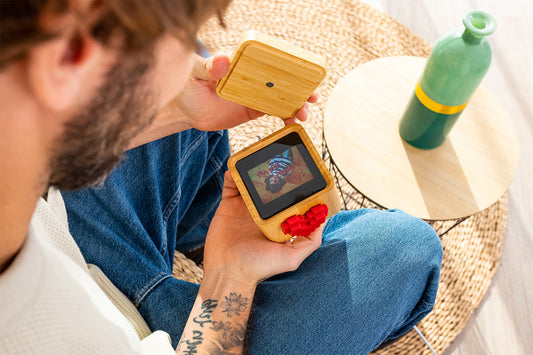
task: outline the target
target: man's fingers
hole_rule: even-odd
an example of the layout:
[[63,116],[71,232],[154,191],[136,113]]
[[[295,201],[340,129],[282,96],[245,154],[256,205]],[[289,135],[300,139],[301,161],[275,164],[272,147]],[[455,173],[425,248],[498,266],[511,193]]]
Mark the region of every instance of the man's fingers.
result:
[[308,116],[309,107],[309,103],[315,103],[318,101],[318,97],[315,91],[308,99],[306,103],[297,111],[296,115],[292,118],[285,120],[285,125],[296,123],[296,119],[301,120],[299,121],[304,122],[307,120]]
[[309,104],[306,102],[300,110],[296,113],[295,118],[303,122],[307,120],[308,116],[308,110]]
[[218,53],[213,56],[208,58],[204,58],[197,55],[195,57],[192,73],[194,77],[200,79],[208,81],[216,81],[224,77],[229,69],[230,60],[228,55],[223,53]]
[[294,251],[294,253],[298,254],[299,261],[300,263],[306,258],[313,252],[320,247],[322,240],[322,235],[325,224],[323,224],[314,231],[307,237],[298,237],[293,240],[291,246]]
[[295,117],[293,117],[288,119],[282,120],[284,121],[284,125],[287,126],[291,124],[296,123],[297,121]]
[[307,237],[300,237],[296,238],[293,242],[293,247],[298,247],[304,243],[308,245],[311,244],[313,245],[310,247],[316,247],[317,249],[320,245],[322,240],[322,235],[325,224],[326,223],[324,223],[316,229]]

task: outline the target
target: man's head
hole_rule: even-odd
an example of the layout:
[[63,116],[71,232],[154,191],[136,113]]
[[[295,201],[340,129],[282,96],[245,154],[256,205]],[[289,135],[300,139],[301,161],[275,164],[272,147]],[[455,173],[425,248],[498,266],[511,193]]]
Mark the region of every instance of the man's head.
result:
[[[0,30],[0,81],[12,91],[3,93],[0,102],[7,109],[1,111],[0,124],[15,133],[27,132],[27,137],[20,136],[20,146],[46,147],[47,153],[35,158],[42,175],[42,188],[51,185],[66,189],[78,188],[97,181],[115,165],[131,138],[150,123],[158,110],[180,91],[188,78],[192,62],[191,56],[199,26],[212,14],[221,14],[230,0],[0,0],[1,25]],[[6,141],[6,154],[17,145]],[[14,112],[21,117],[15,122],[8,116]]]
[[266,190],[271,191],[269,192],[275,193],[279,192],[286,183],[285,179],[281,178],[277,175],[269,175],[265,180],[265,186]]

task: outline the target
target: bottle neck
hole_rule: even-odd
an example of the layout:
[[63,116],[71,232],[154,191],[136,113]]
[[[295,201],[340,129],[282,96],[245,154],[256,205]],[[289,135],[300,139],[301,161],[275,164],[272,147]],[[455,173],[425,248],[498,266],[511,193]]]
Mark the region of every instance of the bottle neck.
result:
[[477,36],[468,29],[465,29],[462,35],[463,40],[468,43],[473,44],[479,44],[483,38],[482,36]]
[[483,37],[487,36],[491,34],[495,31],[496,27],[496,22],[494,18],[487,13],[477,10],[467,12],[463,18],[463,23],[465,26],[465,30],[463,33],[462,37],[465,42],[471,44],[478,44],[482,41]]

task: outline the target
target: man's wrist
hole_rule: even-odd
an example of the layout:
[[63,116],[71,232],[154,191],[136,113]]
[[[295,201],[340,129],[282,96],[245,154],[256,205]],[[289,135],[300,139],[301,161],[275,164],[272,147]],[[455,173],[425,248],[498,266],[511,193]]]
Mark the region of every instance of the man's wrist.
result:
[[238,277],[230,272],[205,271],[199,292],[206,292],[206,294],[210,294],[215,293],[220,294],[228,291],[232,292],[239,291],[240,293],[253,296],[255,292],[258,282],[247,280],[242,277]]

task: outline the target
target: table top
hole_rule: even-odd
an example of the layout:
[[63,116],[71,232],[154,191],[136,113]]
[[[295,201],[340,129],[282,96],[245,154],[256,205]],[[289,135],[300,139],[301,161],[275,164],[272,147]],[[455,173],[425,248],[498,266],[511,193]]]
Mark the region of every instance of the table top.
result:
[[398,130],[399,121],[425,64],[425,58],[407,57],[389,57],[372,61],[358,67],[340,79],[328,99],[324,116],[324,131],[326,144],[333,161],[346,179],[361,193],[378,204],[387,208],[398,208],[417,217],[430,220],[443,220],[467,217],[486,208],[496,202],[508,188],[514,176],[518,161],[518,147],[516,133],[509,117],[496,97],[481,85],[475,93],[443,145],[432,150],[421,150],[410,145],[401,139]]

